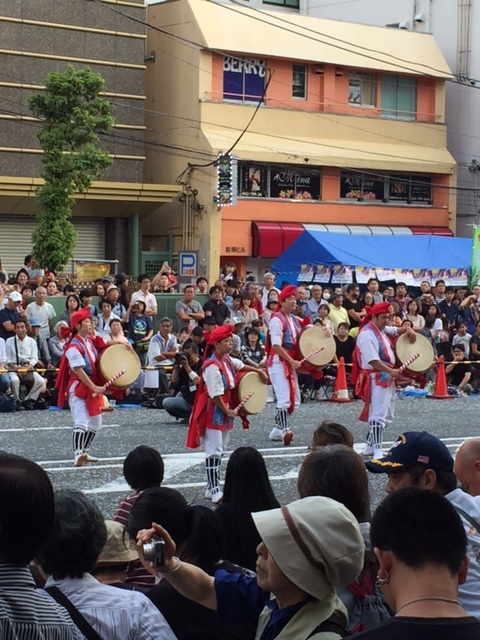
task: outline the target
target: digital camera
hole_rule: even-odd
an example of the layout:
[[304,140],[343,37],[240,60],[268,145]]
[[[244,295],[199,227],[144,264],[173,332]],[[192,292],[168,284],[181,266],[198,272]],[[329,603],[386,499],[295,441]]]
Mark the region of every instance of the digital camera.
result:
[[163,539],[159,536],[153,536],[150,542],[143,545],[143,552],[144,560],[150,564],[153,568],[158,569],[162,567],[164,563],[164,547],[165,543]]

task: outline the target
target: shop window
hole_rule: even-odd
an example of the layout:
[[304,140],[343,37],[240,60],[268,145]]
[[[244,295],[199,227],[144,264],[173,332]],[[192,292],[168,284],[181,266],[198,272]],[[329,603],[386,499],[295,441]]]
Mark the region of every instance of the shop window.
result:
[[409,204],[424,204],[428,205],[432,204],[432,182],[431,177],[416,175],[389,175],[389,191],[388,198],[389,202],[401,202]]
[[306,99],[307,95],[307,65],[292,64],[292,97],[299,99]]
[[399,174],[377,174],[373,172],[362,172],[342,171],[340,178],[340,198],[352,201],[367,202],[400,203],[417,205],[421,204],[426,205],[432,205],[432,180],[430,176],[403,173]]
[[249,163],[239,163],[239,198],[271,198],[283,200],[320,200],[321,173],[319,169],[307,169],[293,165],[269,165]]
[[296,8],[299,9],[299,0],[263,0],[263,3],[266,4],[278,5],[292,8]]
[[355,105],[375,107],[376,105],[376,83],[375,74],[370,73],[350,72],[349,77],[349,104]]
[[384,75],[381,79],[381,117],[405,120],[416,120],[416,79],[409,77]]
[[381,202],[385,200],[385,180],[383,176],[370,175],[358,172],[342,171],[340,179],[340,198],[344,199],[362,201],[379,201]]
[[223,65],[223,97],[227,100],[237,100],[245,102],[257,102],[262,98],[265,86],[266,64],[265,59],[249,58],[241,58],[233,56],[224,56]]

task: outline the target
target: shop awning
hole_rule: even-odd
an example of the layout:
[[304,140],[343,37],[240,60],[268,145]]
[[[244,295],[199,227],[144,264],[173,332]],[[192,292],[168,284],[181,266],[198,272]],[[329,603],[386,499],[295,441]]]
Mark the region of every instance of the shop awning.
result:
[[[248,130],[235,146],[235,154],[239,159],[269,163],[290,163],[308,158],[309,164],[313,166],[325,166],[346,167],[358,169],[379,169],[392,170],[393,165],[397,171],[415,171],[427,173],[452,174],[457,164],[447,149],[411,144],[393,143],[389,144],[372,141],[356,140],[334,139],[312,136],[305,138],[270,135]],[[202,132],[214,152],[221,153],[229,149],[238,138],[239,130],[235,128],[202,127]]]
[[339,234],[374,236],[410,236],[417,235],[454,236],[448,227],[404,227],[382,226],[348,225],[323,224],[319,225],[293,223],[258,222],[252,222],[252,256],[263,258],[278,258],[305,231]]

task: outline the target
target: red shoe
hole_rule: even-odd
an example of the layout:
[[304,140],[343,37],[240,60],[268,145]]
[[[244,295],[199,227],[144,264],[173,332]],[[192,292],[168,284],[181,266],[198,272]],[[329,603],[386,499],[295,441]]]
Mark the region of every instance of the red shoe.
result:
[[284,446],[286,446],[290,445],[294,438],[294,434],[291,430],[287,430],[282,434],[282,438]]

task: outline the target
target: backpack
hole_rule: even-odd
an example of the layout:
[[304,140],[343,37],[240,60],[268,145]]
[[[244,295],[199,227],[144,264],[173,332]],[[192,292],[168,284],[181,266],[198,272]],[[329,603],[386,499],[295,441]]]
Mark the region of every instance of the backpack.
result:
[[0,412],[15,412],[17,408],[16,405],[16,399],[12,396],[8,396],[4,393],[0,393]]
[[354,598],[354,605],[353,609],[349,614],[348,635],[353,635],[359,632],[372,629],[376,627],[382,622],[389,619],[392,615],[386,604],[385,599],[374,582],[375,568],[375,562],[367,559],[361,573],[358,579],[347,586]]

